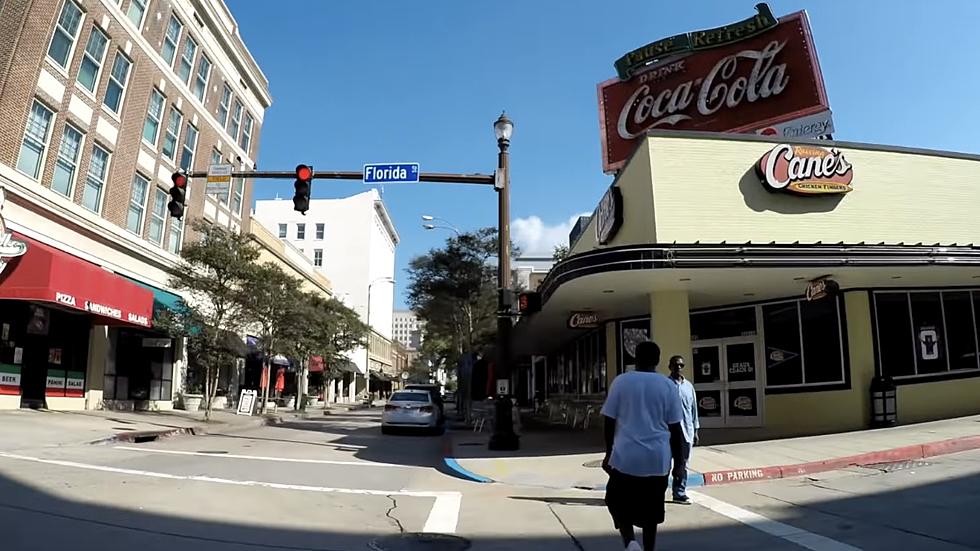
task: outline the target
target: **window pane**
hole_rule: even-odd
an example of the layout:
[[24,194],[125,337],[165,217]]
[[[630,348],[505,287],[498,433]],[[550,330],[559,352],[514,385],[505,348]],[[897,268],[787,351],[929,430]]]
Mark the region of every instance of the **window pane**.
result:
[[279,237],[282,238],[286,238],[287,236],[287,225],[285,224],[279,224],[278,227]]
[[904,293],[876,293],[874,297],[876,317],[878,329],[878,352],[881,372],[892,377],[911,375],[915,374],[915,358],[913,354],[917,353],[919,347],[913,340],[911,321],[909,312],[908,295]]
[[937,291],[927,293],[909,293],[912,310],[913,328],[915,333],[918,374],[923,374],[943,372],[948,370],[945,336],[940,295]]
[[82,61],[78,75],[78,82],[89,91],[94,91],[95,83],[98,71],[98,67],[90,58],[86,57]]
[[224,128],[227,124],[228,110],[230,105],[232,90],[226,85],[223,86],[222,97],[219,105],[218,116],[218,120]]
[[147,0],[132,0],[127,13],[128,17],[134,25],[138,28],[141,26],[146,7]]
[[231,205],[232,211],[237,215],[241,214],[244,190],[244,178],[233,180],[233,185]]
[[803,383],[803,371],[800,344],[800,335],[798,302],[788,302],[762,306],[766,362],[767,386],[795,385]]
[[134,178],[131,191],[131,200],[127,217],[127,230],[140,235],[142,227],[142,220],[149,184],[148,180],[137,174]]
[[98,78],[108,38],[102,32],[97,29],[93,29],[89,37],[79,71],[77,80],[83,87],[91,92],[94,92]]
[[203,102],[204,100],[211,66],[211,62],[206,58],[208,57],[202,55],[199,61],[198,66],[194,89],[195,96]]
[[156,189],[153,207],[150,220],[148,236],[151,241],[158,244],[162,243],[163,230],[166,213],[166,206],[168,201],[168,197],[167,193],[160,189]]
[[175,158],[178,135],[182,121],[182,114],[174,109],[171,109],[168,120],[167,130],[163,141],[162,150],[165,156],[172,160]]
[[77,35],[78,28],[82,17],[82,12],[74,2],[70,1],[66,1],[62,8],[58,23],[55,28],[49,48],[48,55],[60,65],[67,68],[69,54],[73,43]]
[[75,175],[82,137],[80,133],[70,125],[66,125],[59,149],[58,159],[56,163],[51,186],[52,189],[66,196],[70,196]]
[[47,143],[53,113],[41,104],[35,101],[30,112],[17,165],[19,170],[35,179],[39,178],[41,170],[41,163]]
[[43,146],[34,142],[25,139],[22,146],[18,162],[18,170],[30,176],[35,179],[39,178],[41,159],[43,152]]
[[180,165],[182,169],[190,171],[192,169],[194,156],[196,148],[198,136],[198,130],[192,125],[188,125],[187,129],[185,133],[184,144],[182,150]]
[[805,375],[804,380],[806,384],[817,383],[844,382],[844,376],[841,349],[842,347],[838,314],[838,301],[832,297],[819,300],[799,302],[803,328],[803,342]]
[[101,183],[91,177],[88,177],[84,188],[82,205],[94,212],[98,212],[101,198],[101,193],[102,187]]
[[713,312],[692,314],[690,319],[692,340],[699,340],[740,336],[755,335],[757,331],[754,306]]
[[118,113],[120,109],[123,92],[128,80],[131,62],[120,53],[117,52],[113,65],[104,100],[104,104],[113,112]]
[[146,120],[144,125],[143,134],[143,139],[155,146],[156,145],[161,118],[163,113],[164,99],[158,90],[154,90],[151,96]]
[[184,83],[189,83],[190,76],[194,58],[196,54],[197,44],[190,36],[185,40],[183,49],[182,51],[180,65],[178,71],[178,75]]
[[976,331],[970,293],[965,291],[962,292],[944,292],[942,296],[945,318],[945,324],[948,346],[950,369],[954,370],[969,369],[977,369]]
[[177,45],[182,29],[182,23],[176,17],[171,16],[168,27],[163,46],[162,53],[163,58],[167,61],[168,65],[172,65],[176,52]]
[[325,228],[325,224],[321,223],[317,223],[319,224],[316,224],[316,239],[320,240],[324,239]]
[[297,224],[297,239],[301,240],[306,238],[305,237],[305,224]]

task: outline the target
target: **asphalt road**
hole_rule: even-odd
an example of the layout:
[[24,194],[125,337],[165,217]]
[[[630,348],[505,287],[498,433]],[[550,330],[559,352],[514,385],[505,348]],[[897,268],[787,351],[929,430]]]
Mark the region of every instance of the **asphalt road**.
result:
[[[598,493],[573,490],[550,490],[468,482],[453,477],[442,463],[443,439],[431,436],[381,436],[376,410],[289,421],[282,425],[207,436],[181,437],[140,444],[90,445],[84,444],[34,445],[28,440],[13,446],[9,432],[0,424],[0,549],[5,551],[83,549],[106,551],[295,549],[324,550],[405,549],[462,549],[446,538],[426,546],[402,547],[378,539],[415,533],[456,534],[477,550],[520,549],[581,551],[622,550]],[[698,489],[693,506],[668,505],[668,519],[662,530],[660,549],[805,549],[843,551],[854,549],[980,550],[980,453],[973,452],[932,460],[932,464],[830,473],[816,479],[802,479]]]

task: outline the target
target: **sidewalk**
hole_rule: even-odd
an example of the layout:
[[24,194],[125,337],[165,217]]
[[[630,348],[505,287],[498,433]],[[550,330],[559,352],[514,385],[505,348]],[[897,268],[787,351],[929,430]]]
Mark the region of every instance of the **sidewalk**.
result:
[[277,417],[240,416],[228,411],[213,411],[210,423],[204,423],[204,411],[190,412],[179,410],[162,412],[81,411],[13,410],[0,412],[0,449],[8,450],[16,448],[58,446],[113,441],[133,441],[137,438],[148,438],[181,434],[201,434],[220,431],[235,431],[262,426],[276,421]]
[[[689,466],[689,485],[698,486],[797,476],[855,466],[911,460],[980,448],[980,415],[961,418],[881,429],[777,440],[699,447],[694,449]],[[490,434],[458,431],[451,434],[447,463],[458,466],[462,475],[482,482],[495,481],[509,484],[559,488],[603,489],[607,478],[599,465],[603,455],[602,436],[600,430],[572,431],[564,427],[529,428],[521,436],[521,450],[514,452],[487,451],[486,443]]]

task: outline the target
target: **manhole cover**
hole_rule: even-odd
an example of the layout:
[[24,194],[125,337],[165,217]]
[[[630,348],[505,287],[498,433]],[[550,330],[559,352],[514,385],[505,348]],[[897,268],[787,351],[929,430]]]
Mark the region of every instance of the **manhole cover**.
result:
[[584,463],[583,466],[587,468],[600,468],[602,464],[602,460],[592,460],[594,461],[589,461]]
[[470,548],[471,544],[469,540],[455,536],[439,534],[409,533],[380,537],[369,542],[369,547],[376,551],[462,551]]
[[913,461],[908,461],[881,463],[864,465],[865,468],[875,469],[887,473],[899,471],[915,469],[929,466],[930,463],[922,461]]

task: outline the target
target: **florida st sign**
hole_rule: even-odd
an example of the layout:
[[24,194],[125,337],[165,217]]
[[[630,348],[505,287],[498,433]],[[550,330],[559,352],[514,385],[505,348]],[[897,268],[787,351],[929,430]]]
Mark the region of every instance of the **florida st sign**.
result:
[[671,57],[641,68],[628,80],[612,79],[598,85],[599,106],[604,172],[611,173],[621,169],[639,142],[650,130],[678,130],[743,133],[826,111],[829,106],[805,11],[779,18],[779,24],[759,34],[719,47]]

